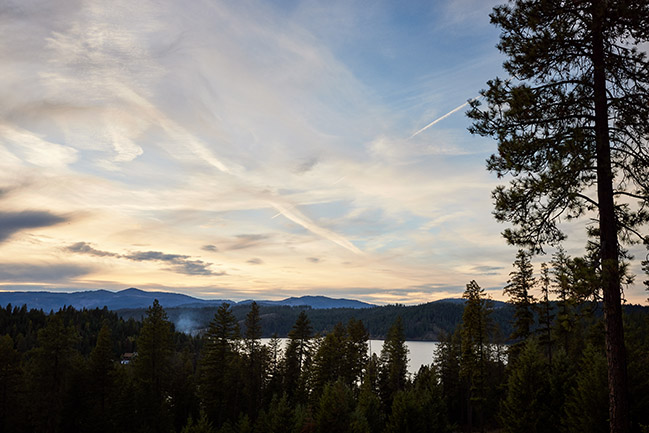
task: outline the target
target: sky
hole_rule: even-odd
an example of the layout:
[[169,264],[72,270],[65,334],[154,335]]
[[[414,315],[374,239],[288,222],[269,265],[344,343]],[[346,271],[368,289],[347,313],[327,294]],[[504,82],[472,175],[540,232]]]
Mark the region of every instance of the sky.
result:
[[[503,75],[501,54],[495,48],[499,34],[487,15],[498,2],[482,0],[418,1],[278,0],[274,1],[70,0],[4,0],[0,6],[0,193],[0,290],[120,290],[128,287],[183,293],[206,299],[276,299],[306,295],[352,298],[379,304],[393,303],[416,304],[461,295],[469,281],[475,280],[495,299],[501,299],[516,252],[499,234],[506,227],[492,219],[491,191],[500,181],[485,169],[485,159],[497,149],[494,140],[470,135],[465,102],[476,97],[490,79]],[[583,224],[568,228],[567,252],[579,255],[584,244]],[[642,303],[646,297],[640,282],[625,289],[627,300]]]

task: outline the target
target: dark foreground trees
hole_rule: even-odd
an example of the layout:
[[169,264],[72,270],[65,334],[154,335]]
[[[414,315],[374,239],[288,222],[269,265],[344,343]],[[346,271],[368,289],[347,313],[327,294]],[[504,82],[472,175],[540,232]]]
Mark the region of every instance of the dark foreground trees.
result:
[[200,377],[200,394],[203,401],[203,407],[209,419],[218,426],[233,416],[232,412],[237,408],[240,390],[240,383],[237,383],[237,372],[232,368],[239,360],[237,348],[239,337],[239,331],[238,326],[228,304],[224,303],[218,309],[206,334],[202,359],[199,371]]
[[378,384],[381,397],[387,407],[391,406],[397,393],[405,388],[407,381],[408,350],[405,344],[405,338],[403,330],[403,325],[401,317],[397,317],[397,319],[388,332],[387,336],[382,348],[380,358],[380,365],[378,375]]
[[154,432],[164,432],[169,430],[171,424],[170,413],[170,406],[171,359],[173,354],[172,325],[167,319],[166,313],[156,299],[153,304],[147,311],[147,315],[144,319],[142,329],[137,341],[138,355],[134,362],[134,372],[136,380],[135,387],[137,394],[137,407],[139,414],[138,420]]
[[502,405],[501,414],[502,421],[507,431],[512,433],[521,432],[552,432],[556,426],[547,421],[552,417],[552,409],[549,403],[550,397],[550,387],[548,370],[549,366],[541,354],[537,342],[531,338],[522,348],[516,360],[516,364],[511,370],[507,386],[508,388],[507,396]]
[[51,316],[45,327],[38,331],[38,347],[32,350],[29,360],[26,378],[28,393],[31,398],[30,415],[37,430],[45,432],[56,432],[65,421],[64,416],[66,403],[72,399],[71,384],[79,354],[75,347],[78,340],[78,334],[73,327],[65,325],[60,316]]
[[470,432],[474,424],[479,425],[480,431],[484,431],[487,422],[493,417],[499,396],[494,394],[497,390],[497,383],[502,379],[503,363],[496,351],[497,347],[494,340],[495,328],[491,316],[493,309],[492,302],[475,280],[467,284],[463,297],[465,301],[464,313],[460,327],[460,338],[461,350],[459,376],[466,402],[466,417],[465,421]]
[[515,309],[514,316],[514,331],[510,337],[514,344],[510,349],[514,356],[520,350],[521,342],[525,341],[531,334],[531,330],[534,324],[534,318],[533,305],[535,300],[532,295],[532,291],[536,282],[533,273],[533,267],[531,263],[531,256],[525,250],[519,250],[514,263],[515,270],[510,273],[510,279],[504,289],[504,293],[509,296],[509,302],[513,304]]
[[621,304],[622,242],[645,238],[640,231],[649,218],[646,207],[649,202],[649,66],[645,54],[637,50],[637,46],[649,40],[649,2],[642,0],[590,0],[578,1],[518,0],[494,9],[490,19],[503,30],[498,47],[508,58],[503,66],[512,78],[490,80],[488,89],[482,93],[488,106],[484,110],[476,100],[468,116],[475,120],[471,132],[497,138],[499,152],[488,160],[488,168],[501,176],[514,176],[508,187],[500,186],[494,192],[496,219],[514,223],[515,228],[503,232],[509,242],[541,252],[544,244],[557,244],[565,237],[558,225],[560,221],[586,216],[597,220],[599,224],[588,231],[597,241],[599,275],[604,304],[608,368],[610,423],[611,432],[629,431],[629,408]]
[[[0,425],[2,431],[101,432],[111,431],[140,432],[226,433],[305,432],[327,431],[381,433],[396,432],[503,431],[527,433],[600,431],[607,426],[606,365],[602,324],[589,305],[575,303],[570,338],[538,342],[534,331],[524,342],[519,356],[505,364],[502,345],[496,344],[491,318],[508,307],[492,309],[484,292],[474,281],[467,286],[463,322],[451,337],[440,344],[435,356],[415,374],[406,373],[407,353],[403,333],[406,320],[394,322],[381,357],[368,357],[368,334],[362,322],[353,320],[336,326],[323,336],[311,336],[306,310],[296,324],[292,351],[274,350],[257,339],[265,319],[252,306],[246,320],[241,320],[244,339],[239,339],[238,324],[227,305],[219,307],[209,332],[196,338],[175,332],[159,303],[150,308],[142,326],[132,326],[107,311],[77,311],[69,308],[53,314],[32,314],[21,309],[5,309],[0,321]],[[649,424],[649,322],[646,310],[627,308],[626,322],[630,361],[632,414],[637,430]],[[287,387],[296,382],[283,380],[289,365],[297,366],[298,340],[303,340],[304,356],[297,378],[302,387],[300,397]],[[565,295],[574,298],[578,281],[568,274]],[[19,344],[32,331],[37,336],[31,349]],[[138,354],[133,362],[122,356],[124,346]],[[557,275],[550,273],[550,290],[559,284]],[[557,314],[550,321],[553,331],[561,324]],[[545,346],[552,345],[552,364]],[[139,346],[128,346],[127,341],[137,342]]]

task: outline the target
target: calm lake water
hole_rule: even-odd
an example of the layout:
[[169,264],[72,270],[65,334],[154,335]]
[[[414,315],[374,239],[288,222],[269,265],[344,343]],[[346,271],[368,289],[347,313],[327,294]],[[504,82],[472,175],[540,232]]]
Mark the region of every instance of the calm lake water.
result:
[[[426,341],[405,341],[409,351],[409,355],[408,372],[414,375],[422,365],[428,365],[432,363],[433,359],[433,354],[438,342]],[[380,354],[383,344],[383,340],[370,340],[369,342],[371,354],[372,353]],[[271,340],[268,338],[261,338],[262,344],[267,344]],[[286,346],[288,339],[283,338],[281,339],[283,349]]]

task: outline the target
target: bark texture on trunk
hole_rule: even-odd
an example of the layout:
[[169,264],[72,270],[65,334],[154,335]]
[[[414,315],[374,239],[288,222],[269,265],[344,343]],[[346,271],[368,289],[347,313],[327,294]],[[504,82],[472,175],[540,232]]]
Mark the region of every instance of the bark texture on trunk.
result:
[[606,0],[593,0],[593,48],[592,59],[594,70],[595,131],[597,162],[597,188],[599,208],[599,219],[601,259],[601,280],[603,296],[606,348],[608,370],[610,433],[625,433],[629,431],[629,411],[628,386],[621,303],[621,284],[619,260],[619,250],[613,191],[613,176],[611,162],[611,150],[609,137],[605,56],[602,25],[606,11]]

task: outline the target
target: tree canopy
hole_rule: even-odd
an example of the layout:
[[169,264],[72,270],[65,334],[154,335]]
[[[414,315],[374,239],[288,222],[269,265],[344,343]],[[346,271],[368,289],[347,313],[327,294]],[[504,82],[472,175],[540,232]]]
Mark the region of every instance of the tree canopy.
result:
[[628,431],[628,411],[626,367],[621,311],[621,259],[626,255],[619,242],[648,241],[641,228],[649,221],[649,65],[646,54],[637,48],[649,39],[649,2],[634,0],[588,0],[580,1],[516,0],[494,9],[490,20],[502,30],[498,48],[508,57],[503,66],[511,78],[489,80],[487,90],[482,92],[487,106],[483,109],[480,101],[473,101],[469,115],[474,121],[471,132],[496,138],[499,152],[488,159],[488,168],[499,176],[511,179],[508,186],[501,185],[494,190],[495,216],[500,221],[513,223],[514,227],[505,230],[504,235],[508,242],[542,253],[544,245],[557,245],[566,237],[560,226],[561,221],[587,216],[598,224],[588,226],[588,233],[596,239],[591,246],[597,250],[599,272],[604,303],[607,350],[611,431]]

